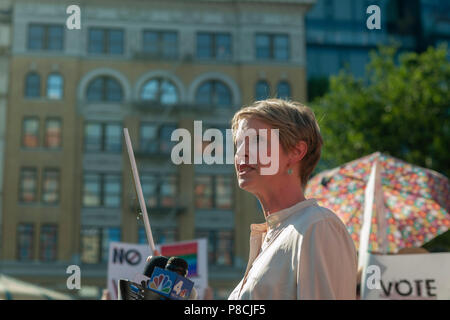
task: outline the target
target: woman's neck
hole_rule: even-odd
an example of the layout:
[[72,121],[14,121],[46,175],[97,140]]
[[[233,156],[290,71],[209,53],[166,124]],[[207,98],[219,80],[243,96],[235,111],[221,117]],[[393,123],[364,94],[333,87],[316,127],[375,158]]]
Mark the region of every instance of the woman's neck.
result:
[[301,185],[293,184],[285,184],[277,188],[272,188],[265,190],[266,192],[256,195],[260,202],[265,216],[267,217],[271,214],[290,207],[302,201],[307,200],[304,196],[303,189]]

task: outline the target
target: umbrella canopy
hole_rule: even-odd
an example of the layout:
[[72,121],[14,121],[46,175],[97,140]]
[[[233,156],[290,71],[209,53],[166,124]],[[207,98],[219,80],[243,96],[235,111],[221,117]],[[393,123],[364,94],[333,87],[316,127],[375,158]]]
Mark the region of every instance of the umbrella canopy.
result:
[[378,161],[381,186],[377,192],[381,192],[383,209],[378,211],[383,213],[384,231],[378,230],[380,217],[372,216],[368,250],[374,252],[378,252],[380,248],[380,235],[382,233],[386,244],[385,253],[396,253],[402,248],[419,247],[450,228],[450,203],[449,182],[448,178],[434,171],[413,165],[392,157],[378,152],[345,164],[337,168],[319,173],[310,180],[305,191],[305,195],[310,198],[316,198],[321,206],[328,208],[336,213],[345,224],[354,241],[357,248],[359,248],[359,239],[364,208],[365,189],[369,179],[373,162]]
[[29,283],[1,274],[0,275],[0,299],[13,300],[71,300],[72,298],[68,295],[64,294],[51,290]]

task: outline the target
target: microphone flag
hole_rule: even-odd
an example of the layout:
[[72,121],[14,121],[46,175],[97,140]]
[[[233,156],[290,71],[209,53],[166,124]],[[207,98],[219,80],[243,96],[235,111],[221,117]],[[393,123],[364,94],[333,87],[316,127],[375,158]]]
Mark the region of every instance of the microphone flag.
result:
[[148,289],[157,293],[172,300],[187,300],[195,284],[190,280],[174,272],[157,267],[156,266],[150,279],[147,283],[147,289]]

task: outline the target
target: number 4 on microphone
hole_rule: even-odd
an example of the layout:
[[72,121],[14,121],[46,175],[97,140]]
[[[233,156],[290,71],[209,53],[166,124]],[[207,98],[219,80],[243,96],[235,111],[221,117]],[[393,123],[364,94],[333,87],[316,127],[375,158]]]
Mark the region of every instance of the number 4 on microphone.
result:
[[187,294],[187,289],[183,289],[182,291],[183,283],[183,281],[178,281],[178,283],[173,287],[172,292],[176,293],[176,295],[182,298],[185,298],[186,292]]

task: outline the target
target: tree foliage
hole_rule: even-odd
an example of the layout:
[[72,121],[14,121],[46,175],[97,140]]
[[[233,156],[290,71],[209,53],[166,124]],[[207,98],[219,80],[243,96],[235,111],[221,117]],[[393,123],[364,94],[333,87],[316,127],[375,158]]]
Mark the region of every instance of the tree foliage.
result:
[[351,74],[344,72],[330,79],[330,90],[323,96],[314,101],[313,105],[324,140],[322,160],[319,164],[319,170],[333,167],[377,151],[385,153],[417,165],[430,168],[450,176],[448,151],[450,144],[450,63],[447,56],[449,51],[445,45],[438,48],[431,47],[423,53],[399,53],[396,47],[381,47],[375,52],[371,53],[371,59],[363,79],[355,79]]

